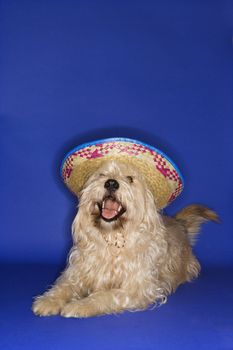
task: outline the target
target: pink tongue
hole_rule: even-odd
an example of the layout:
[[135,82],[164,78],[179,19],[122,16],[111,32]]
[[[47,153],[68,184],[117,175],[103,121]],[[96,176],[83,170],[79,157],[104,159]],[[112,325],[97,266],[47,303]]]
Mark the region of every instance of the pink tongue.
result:
[[119,204],[117,202],[110,199],[107,199],[104,204],[104,209],[102,209],[102,216],[107,219],[111,219],[115,217],[118,213]]

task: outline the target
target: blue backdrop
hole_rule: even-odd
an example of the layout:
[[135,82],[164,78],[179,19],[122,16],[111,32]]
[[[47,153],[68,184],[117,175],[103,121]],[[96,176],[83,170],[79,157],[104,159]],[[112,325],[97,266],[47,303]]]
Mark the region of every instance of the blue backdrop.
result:
[[222,219],[222,226],[210,224],[204,228],[196,249],[201,260],[207,264],[229,264],[233,262],[232,207],[232,180],[233,176],[232,155],[233,144],[232,71],[232,48],[231,44],[228,7],[219,2],[143,1],[25,1],[3,1],[1,15],[2,51],[1,68],[1,187],[3,227],[0,249],[0,260],[29,261],[62,261],[64,257],[64,247],[68,249],[70,242],[70,227],[75,211],[75,198],[64,188],[59,175],[59,166],[65,153],[81,142],[107,136],[131,136],[159,147],[177,162],[185,178],[185,190],[178,200],[167,209],[170,214],[185,205],[194,202],[206,204],[217,211]]
[[232,158],[233,138],[232,69],[232,4],[228,1],[208,1],[160,0],[156,1],[32,0],[2,0],[0,13],[1,49],[0,71],[1,83],[0,127],[1,133],[1,228],[0,260],[5,263],[47,263],[64,264],[66,255],[71,245],[70,227],[76,211],[76,200],[64,186],[59,175],[60,164],[65,154],[79,143],[105,137],[121,136],[136,138],[163,150],[177,163],[185,179],[185,188],[183,194],[166,210],[171,215],[187,204],[195,202],[207,205],[218,212],[222,221],[221,225],[211,224],[204,226],[195,250],[203,266],[233,266],[232,201],[232,189],[233,167]]

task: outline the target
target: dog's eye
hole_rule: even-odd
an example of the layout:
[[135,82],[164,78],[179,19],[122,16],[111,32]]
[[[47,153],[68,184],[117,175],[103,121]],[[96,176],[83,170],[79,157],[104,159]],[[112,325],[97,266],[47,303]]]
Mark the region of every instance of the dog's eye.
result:
[[133,177],[131,176],[127,176],[128,181],[131,183],[133,183]]
[[99,174],[100,177],[104,177],[106,175],[102,173]]

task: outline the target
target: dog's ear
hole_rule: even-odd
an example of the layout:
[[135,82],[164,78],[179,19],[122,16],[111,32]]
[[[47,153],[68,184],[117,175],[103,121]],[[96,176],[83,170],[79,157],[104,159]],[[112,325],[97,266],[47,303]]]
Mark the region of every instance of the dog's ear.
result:
[[80,230],[79,231],[80,222],[78,217],[78,213],[77,213],[75,218],[72,224],[72,232],[73,242],[77,244],[78,242],[78,233]]
[[141,223],[141,227],[142,227],[148,232],[152,232],[157,230],[163,226],[161,217],[158,211],[157,210],[155,200],[150,190],[146,188],[145,192],[144,197],[145,195],[144,213],[143,218]]
[[72,224],[72,235],[74,244],[79,244],[79,245],[83,243],[87,240],[87,236],[85,234],[86,221],[82,220],[81,219],[81,211],[80,208]]

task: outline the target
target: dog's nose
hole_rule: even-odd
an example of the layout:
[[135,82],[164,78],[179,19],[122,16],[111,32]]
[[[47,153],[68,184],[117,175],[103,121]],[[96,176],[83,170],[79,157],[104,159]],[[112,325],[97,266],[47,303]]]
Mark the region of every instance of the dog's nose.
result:
[[119,184],[116,180],[112,179],[108,179],[105,183],[104,187],[108,190],[111,191],[115,191],[119,188]]

